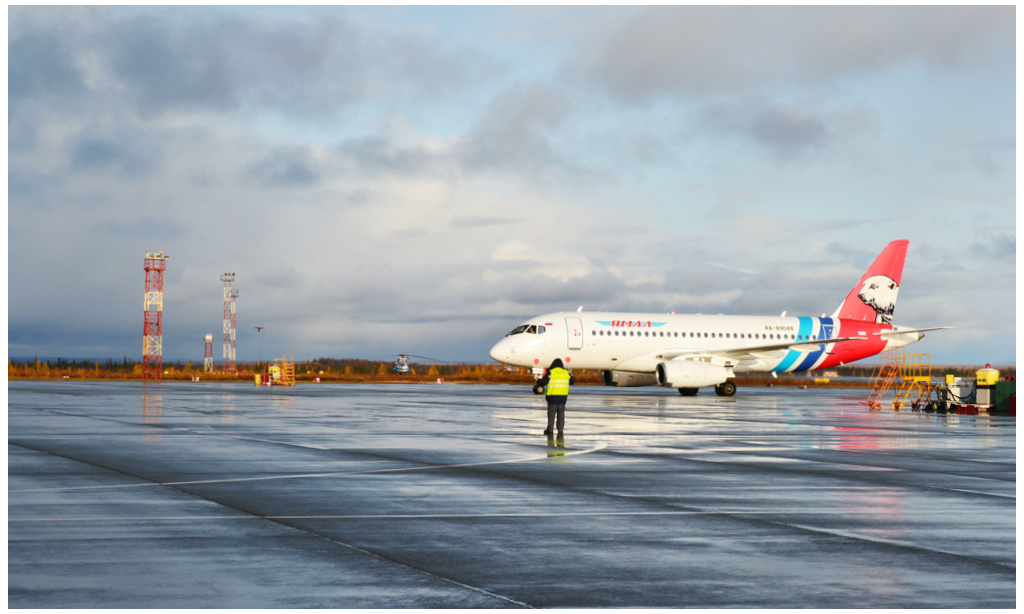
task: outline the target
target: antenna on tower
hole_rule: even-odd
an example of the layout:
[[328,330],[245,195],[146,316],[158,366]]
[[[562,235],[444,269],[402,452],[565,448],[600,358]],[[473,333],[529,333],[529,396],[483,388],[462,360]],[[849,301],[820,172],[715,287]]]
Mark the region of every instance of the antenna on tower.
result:
[[144,260],[145,280],[144,315],[143,350],[142,381],[160,381],[162,374],[162,332],[163,278],[168,256],[161,251],[155,254],[147,253]]
[[223,331],[224,335],[223,344],[223,372],[228,373],[237,373],[236,364],[236,299],[239,291],[233,289],[231,285],[235,278],[235,272],[222,273],[220,280],[224,283],[224,290]]

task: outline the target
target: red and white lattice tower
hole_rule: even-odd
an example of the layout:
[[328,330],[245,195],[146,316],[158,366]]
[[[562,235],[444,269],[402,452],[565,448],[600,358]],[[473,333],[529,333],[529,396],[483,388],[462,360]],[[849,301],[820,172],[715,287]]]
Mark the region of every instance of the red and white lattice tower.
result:
[[235,278],[235,272],[221,274],[221,279],[224,284],[223,336],[223,372],[228,373],[236,373],[236,299],[239,291],[233,289],[231,285]]
[[147,253],[144,260],[145,282],[144,317],[142,377],[143,381],[161,381],[162,369],[162,326],[163,282],[164,272],[166,268],[167,257],[162,251],[155,254]]
[[204,366],[204,372],[213,372],[214,370],[213,353],[212,355],[213,335],[208,333],[205,337]]

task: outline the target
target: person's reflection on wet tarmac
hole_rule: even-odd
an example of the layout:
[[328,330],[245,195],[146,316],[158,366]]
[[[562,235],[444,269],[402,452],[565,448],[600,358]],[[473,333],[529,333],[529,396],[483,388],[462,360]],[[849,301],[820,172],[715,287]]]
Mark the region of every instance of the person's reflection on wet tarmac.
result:
[[565,443],[563,435],[560,432],[557,437],[553,434],[547,434],[547,444],[550,449],[547,454],[548,458],[557,457],[561,457],[565,455]]

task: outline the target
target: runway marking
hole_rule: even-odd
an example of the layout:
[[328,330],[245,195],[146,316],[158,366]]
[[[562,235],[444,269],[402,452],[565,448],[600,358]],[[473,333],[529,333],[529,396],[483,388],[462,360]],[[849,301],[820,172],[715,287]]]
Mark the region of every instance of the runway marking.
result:
[[[132,484],[68,487],[34,489],[8,490],[8,494],[19,493],[114,489],[162,486],[176,486],[233,483],[290,479],[326,478],[376,474],[477,467],[530,462],[549,459],[547,450],[543,455],[532,456],[516,459],[475,463],[440,465],[342,472],[300,474],[277,476],[269,476],[207,480],[168,482],[149,482]],[[575,451],[566,451],[558,455],[558,459],[592,453],[607,448],[607,443],[601,443],[590,449]],[[398,461],[402,462],[416,462],[414,461]]]

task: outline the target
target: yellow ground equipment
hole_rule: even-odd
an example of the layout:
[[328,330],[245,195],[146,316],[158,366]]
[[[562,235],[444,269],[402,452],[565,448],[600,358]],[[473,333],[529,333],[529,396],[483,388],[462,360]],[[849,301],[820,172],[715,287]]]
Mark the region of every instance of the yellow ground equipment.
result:
[[938,387],[931,384],[931,355],[923,353],[917,354],[906,353],[902,347],[888,350],[881,355],[872,377],[872,390],[865,404],[872,410],[880,410],[884,396],[891,390],[894,394],[890,408],[897,411],[909,405],[916,410]]
[[996,400],[996,386],[999,381],[1000,372],[986,363],[986,368],[976,371],[976,401],[978,405],[994,405]]
[[277,371],[277,377],[271,380],[274,385],[279,385],[292,386],[296,385],[294,358],[294,354],[283,354],[282,359],[275,359],[274,364],[269,369],[272,375]]
[[977,371],[976,374],[978,386],[995,386],[999,380],[1000,372],[986,365],[986,368]]

